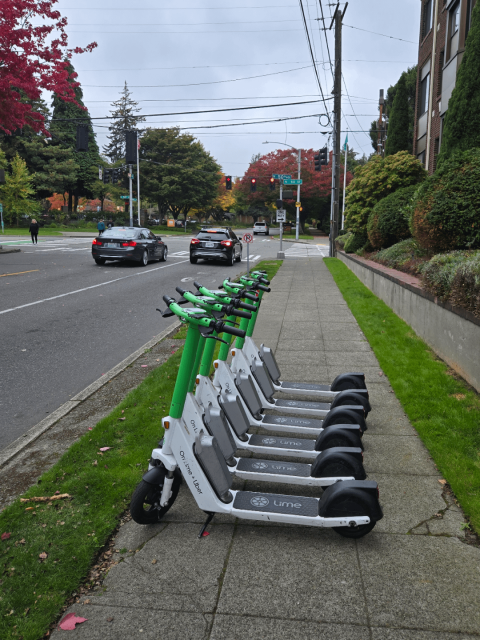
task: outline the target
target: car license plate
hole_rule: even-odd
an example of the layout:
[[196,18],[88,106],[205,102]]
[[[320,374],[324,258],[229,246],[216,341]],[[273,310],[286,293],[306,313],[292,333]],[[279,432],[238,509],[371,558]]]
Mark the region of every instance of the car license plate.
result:
[[115,243],[105,243],[103,246],[107,248],[118,248],[118,245]]
[[215,247],[215,243],[213,242],[205,242],[205,247],[209,248],[213,248]]

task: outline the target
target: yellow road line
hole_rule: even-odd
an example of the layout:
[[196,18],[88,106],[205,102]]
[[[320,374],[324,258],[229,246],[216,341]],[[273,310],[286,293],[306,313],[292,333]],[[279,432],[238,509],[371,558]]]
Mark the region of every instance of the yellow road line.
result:
[[23,272],[11,273],[4,274],[0,274],[0,277],[4,277],[8,276],[19,275],[25,274],[26,273],[37,272],[40,270],[36,269],[38,270],[31,270]]

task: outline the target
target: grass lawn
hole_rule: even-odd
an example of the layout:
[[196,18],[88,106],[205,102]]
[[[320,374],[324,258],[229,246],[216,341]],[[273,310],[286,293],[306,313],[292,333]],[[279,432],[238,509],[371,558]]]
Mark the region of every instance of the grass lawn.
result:
[[[152,450],[163,434],[161,418],[168,414],[182,349],[178,349],[165,364],[155,370],[107,416],[70,448],[50,470],[43,474],[36,484],[25,493],[21,498],[42,497],[68,493],[71,498],[38,503],[17,501],[0,513],[0,534],[10,534],[0,545],[0,638],[21,638],[25,640],[39,640],[59,614],[65,603],[86,576],[96,556],[118,524],[120,517],[129,505],[130,498],[146,467]],[[255,268],[266,270],[271,280],[283,261],[269,260],[256,264]],[[181,339],[186,337],[186,327],[182,327],[175,337]],[[100,452],[102,447],[111,447],[108,451]]]
[[476,532],[480,533],[480,397],[466,382],[458,378],[447,365],[438,359],[432,351],[414,332],[409,325],[402,320],[382,301],[366,288],[352,272],[339,259],[329,258],[325,261],[349,307],[370,344],[397,397],[400,401],[410,421],[419,434],[443,476],[451,486]]
[[[70,494],[71,498],[44,503],[23,503],[18,500],[0,514],[0,533],[10,533],[10,537],[0,543],[0,638],[22,638],[26,640],[39,640],[59,614],[63,605],[85,577],[96,555],[118,524],[120,516],[128,506],[131,495],[147,466],[151,451],[162,435],[161,418],[168,413],[181,353],[180,348],[165,364],[155,370],[106,417],[72,446],[50,470],[43,474],[37,483],[21,497],[52,496],[57,492]],[[111,447],[109,451],[99,452],[101,447]],[[47,554],[44,560],[40,554]]]
[[[6,236],[23,236],[30,237],[30,233],[28,228],[5,228],[5,233],[0,233],[0,241],[3,239],[7,239]],[[47,230],[47,228],[41,228],[39,232],[39,239],[42,236],[60,236],[61,234],[58,229]]]
[[[303,234],[299,234],[299,240],[314,240],[317,238],[321,238],[325,236],[316,236]],[[283,237],[285,239],[291,239],[295,240],[296,238],[295,233],[291,234],[285,234],[284,232]]]

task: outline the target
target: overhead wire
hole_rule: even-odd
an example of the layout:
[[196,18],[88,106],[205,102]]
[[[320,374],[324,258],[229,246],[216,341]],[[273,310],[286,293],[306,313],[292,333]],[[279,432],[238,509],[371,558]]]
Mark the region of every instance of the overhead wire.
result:
[[323,101],[327,112],[327,116],[330,123],[330,118],[323,91],[316,64],[316,57],[313,52],[307,23],[302,0],[299,0],[299,3],[302,15],[304,26],[305,32],[314,70],[320,92]]

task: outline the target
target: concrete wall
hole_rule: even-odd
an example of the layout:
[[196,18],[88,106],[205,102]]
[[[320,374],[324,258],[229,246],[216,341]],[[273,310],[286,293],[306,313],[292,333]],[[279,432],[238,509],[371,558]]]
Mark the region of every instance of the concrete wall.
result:
[[415,333],[427,343],[437,355],[478,391],[480,391],[480,321],[474,317],[461,309],[448,308],[426,292],[417,293],[413,288],[364,265],[355,259],[339,251],[336,256],[378,297],[382,300],[400,317],[411,326]]

